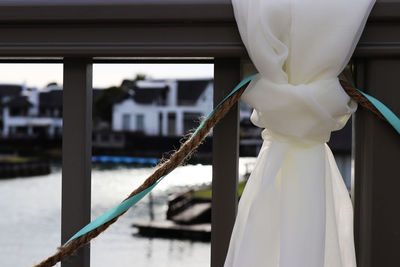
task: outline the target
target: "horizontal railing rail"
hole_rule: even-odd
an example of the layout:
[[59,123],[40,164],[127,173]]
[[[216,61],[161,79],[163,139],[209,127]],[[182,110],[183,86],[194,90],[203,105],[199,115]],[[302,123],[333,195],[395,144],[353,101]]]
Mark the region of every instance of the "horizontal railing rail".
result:
[[[0,1],[0,22],[52,22],[56,21],[63,22],[97,22],[101,21],[114,22],[126,22],[126,21],[155,23],[160,22],[179,22],[183,21],[194,22],[234,22],[233,8],[230,0],[114,0],[112,1],[106,0],[14,0],[12,1]],[[370,15],[369,20],[374,21],[399,21],[400,7],[400,2],[393,0],[378,0],[375,5]]]
[[[124,0],[112,1],[100,0],[46,1],[18,0],[14,1],[0,1],[0,57],[56,57],[73,56],[98,57],[248,57],[236,26],[232,6],[229,0]],[[400,2],[391,0],[379,0],[376,4],[369,18],[368,24],[360,41],[355,55],[359,57],[389,56],[400,55]]]

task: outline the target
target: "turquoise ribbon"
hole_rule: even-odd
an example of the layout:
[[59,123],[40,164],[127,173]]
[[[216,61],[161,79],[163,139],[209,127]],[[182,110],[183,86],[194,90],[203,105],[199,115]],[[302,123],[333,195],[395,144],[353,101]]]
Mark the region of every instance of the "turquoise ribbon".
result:
[[[107,211],[103,214],[84,227],[68,240],[64,245],[65,246],[73,240],[93,230],[117,217],[126,211],[138,202],[144,197],[152,190],[153,190],[158,183],[168,175],[168,174],[159,179],[156,183],[135,195],[124,201],[118,205],[111,209]],[[367,94],[360,91],[381,113],[396,130],[400,135],[400,119],[388,108],[382,103],[378,100]],[[192,138],[197,135],[200,130],[221,105],[241,88],[251,81],[257,74],[255,74],[248,77],[243,80],[225,97],[199,125],[190,138]]]
[[[65,246],[73,240],[93,230],[117,217],[126,211],[138,202],[144,197],[152,190],[153,190],[158,183],[168,175],[168,174],[159,179],[156,183],[149,187],[126,200],[121,203],[113,208],[105,212],[105,213],[98,217],[80,230],[67,241],[63,246]],[[246,78],[239,83],[212,111],[199,125],[190,138],[194,137],[204,125],[206,121],[210,119],[210,118],[222,104],[240,89],[252,80],[256,74],[255,74]]]
[[375,98],[357,89],[357,90],[367,98],[378,110],[383,116],[393,127],[400,135],[400,119],[387,107],[381,102]]

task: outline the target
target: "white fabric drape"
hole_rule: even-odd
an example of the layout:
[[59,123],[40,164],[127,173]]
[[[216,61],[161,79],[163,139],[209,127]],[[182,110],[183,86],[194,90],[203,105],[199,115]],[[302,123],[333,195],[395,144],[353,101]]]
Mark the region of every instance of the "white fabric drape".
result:
[[329,147],[324,143],[329,140],[331,132],[342,128],[356,107],[341,87],[337,77],[344,68],[353,52],[374,2],[370,0],[232,0],[236,19],[242,39],[259,73],[243,94],[242,100],[254,108],[251,119],[254,124],[265,129],[262,134],[264,143],[239,204],[238,213],[224,267],[356,267],[354,248],[352,219],[353,213],[350,198]]

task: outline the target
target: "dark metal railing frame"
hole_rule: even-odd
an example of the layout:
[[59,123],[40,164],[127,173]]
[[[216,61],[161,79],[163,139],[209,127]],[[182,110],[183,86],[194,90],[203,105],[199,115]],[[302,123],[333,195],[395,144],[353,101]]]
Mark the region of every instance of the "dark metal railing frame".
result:
[[[66,241],[70,236],[90,220],[91,124],[91,101],[92,63],[168,63],[190,63],[197,62],[214,63],[214,103],[218,102],[240,79],[243,73],[243,64],[248,58],[237,29],[230,0],[68,0],[36,0],[0,1],[0,62],[39,62],[43,63],[60,62],[64,63],[64,75],[62,203],[62,242]],[[355,235],[358,263],[362,267],[400,266],[400,215],[397,211],[400,195],[397,191],[400,186],[400,168],[394,159],[400,158],[400,143],[395,132],[366,112],[360,109],[355,118],[354,150],[355,168]],[[400,1],[382,0],[376,3],[354,56],[356,85],[378,97],[400,115],[400,93],[398,82],[400,67]],[[213,193],[211,267],[223,266],[237,207],[238,153],[238,109],[236,105],[214,130],[213,161]],[[62,263],[63,267],[90,266],[89,245],[69,261]]]

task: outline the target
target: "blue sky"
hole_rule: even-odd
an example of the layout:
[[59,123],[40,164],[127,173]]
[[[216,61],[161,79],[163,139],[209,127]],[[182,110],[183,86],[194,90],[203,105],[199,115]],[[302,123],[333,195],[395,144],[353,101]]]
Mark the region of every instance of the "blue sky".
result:
[[[138,74],[145,74],[150,77],[157,79],[172,78],[211,78],[213,75],[213,64],[95,64],[93,68],[93,86],[97,88],[102,88],[120,84],[123,79],[129,78],[133,78]],[[26,83],[27,86],[33,87],[42,88],[50,82],[62,83],[62,72],[63,74],[62,64],[0,64],[0,83]]]

